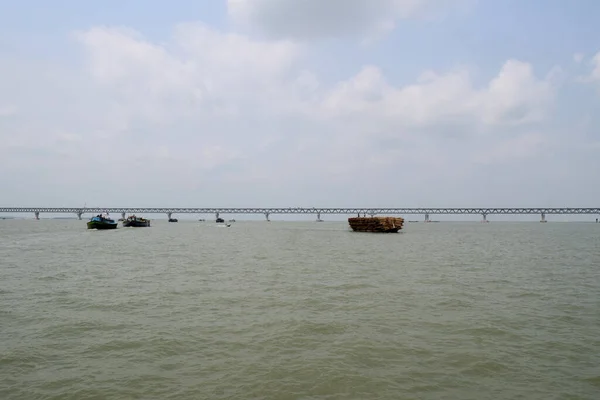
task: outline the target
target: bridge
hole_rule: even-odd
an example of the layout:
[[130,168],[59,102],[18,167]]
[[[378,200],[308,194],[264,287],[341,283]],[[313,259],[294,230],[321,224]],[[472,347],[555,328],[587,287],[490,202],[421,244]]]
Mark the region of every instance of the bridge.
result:
[[134,214],[161,213],[166,214],[170,219],[173,214],[213,214],[218,218],[220,214],[264,214],[268,222],[270,214],[316,214],[319,221],[322,214],[371,215],[425,215],[425,222],[430,222],[430,215],[438,214],[449,215],[482,215],[483,221],[487,222],[487,215],[541,215],[541,222],[546,222],[546,215],[568,215],[583,214],[600,215],[600,208],[456,208],[314,208],[289,207],[285,208],[240,208],[236,207],[224,208],[160,208],[126,207],[93,208],[71,207],[55,208],[45,207],[0,207],[0,213],[33,213],[38,220],[40,213],[69,213],[77,215],[80,220],[84,214],[113,213],[120,213],[124,219],[126,214]]

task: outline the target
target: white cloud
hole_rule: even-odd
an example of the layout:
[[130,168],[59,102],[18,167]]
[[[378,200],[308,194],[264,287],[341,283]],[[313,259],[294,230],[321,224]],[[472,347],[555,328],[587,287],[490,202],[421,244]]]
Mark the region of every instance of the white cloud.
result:
[[595,54],[587,64],[590,69],[583,75],[578,76],[574,79],[578,82],[592,84],[600,83],[600,51]]
[[546,116],[545,112],[554,99],[554,91],[550,81],[537,79],[534,75],[530,64],[509,59],[504,65],[498,76],[492,80],[484,93],[485,115],[484,119],[489,122],[499,122],[518,123],[542,120]]
[[487,148],[474,156],[475,163],[488,164],[505,163],[520,159],[526,159],[541,153],[549,147],[548,138],[538,132],[532,132],[502,141],[496,142],[492,148]]
[[531,65],[515,60],[510,60],[505,63],[496,77],[492,79],[486,87],[478,88],[472,84],[468,70],[451,71],[445,74],[430,72],[424,73],[414,84],[402,87],[394,87],[387,83],[380,70],[374,66],[365,67],[359,74],[340,84],[327,94],[323,102],[323,110],[335,116],[345,116],[359,115],[364,121],[365,116],[392,121],[398,126],[417,126],[469,121],[475,124],[516,124],[535,121],[542,119],[554,96],[552,82],[534,77]]
[[[239,113],[230,99],[255,101],[257,91],[261,92],[259,99],[277,95],[290,69],[301,54],[301,47],[285,41],[267,42],[254,41],[238,34],[225,34],[214,31],[201,24],[183,24],[176,27],[173,39],[167,46],[148,42],[138,33],[128,29],[94,28],[77,34],[87,53],[89,70],[98,83],[109,85],[125,100],[148,118],[175,118],[191,109],[226,115]],[[168,102],[173,105],[163,114],[162,102]]]
[[[96,27],[76,34],[85,58],[85,71],[72,66],[28,68],[16,63],[0,77],[11,90],[0,92],[0,104],[14,104],[20,111],[15,117],[0,119],[3,147],[0,166],[24,177],[42,193],[67,190],[72,203],[94,200],[97,204],[146,202],[146,190],[152,190],[152,205],[288,205],[359,205],[381,204],[382,192],[394,205],[399,199],[430,206],[440,193],[468,191],[478,167],[532,162],[552,144],[547,134],[530,125],[545,121],[556,92],[551,74],[539,78],[529,63],[508,59],[487,83],[477,84],[468,68],[442,72],[426,71],[410,85],[393,86],[376,65],[367,66],[343,82],[327,82],[312,72],[306,55],[310,49],[290,41],[257,40],[238,34],[218,32],[201,24],[179,24],[170,41],[156,43],[127,28]],[[27,192],[14,181],[7,202],[16,201]],[[127,192],[131,180],[138,190]],[[104,192],[97,189],[103,185],[112,189]]]
[[593,57],[592,62],[592,66],[593,68],[591,73],[589,79],[595,82],[600,82],[600,52],[599,52]]
[[16,106],[11,106],[7,105],[5,106],[0,106],[0,117],[6,117],[14,115],[17,113],[17,109]]
[[227,0],[229,14],[237,24],[247,27],[256,27],[260,31],[272,37],[286,37],[300,40],[327,37],[352,36],[370,36],[382,34],[392,30],[399,19],[421,16],[424,12],[434,13],[441,8],[465,4],[465,0],[304,0]]

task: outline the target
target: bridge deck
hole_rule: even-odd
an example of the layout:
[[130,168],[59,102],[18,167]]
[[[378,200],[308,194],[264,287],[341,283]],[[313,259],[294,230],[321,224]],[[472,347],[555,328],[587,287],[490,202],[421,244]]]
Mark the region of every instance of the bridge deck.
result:
[[461,214],[484,215],[503,214],[507,215],[522,214],[600,214],[600,207],[596,208],[476,208],[241,208],[160,208],[126,207],[92,208],[70,207],[56,208],[48,207],[0,207],[0,213],[95,213],[107,212],[112,213],[158,213],[175,214],[179,213],[210,214],[338,214],[373,214],[378,215],[387,214],[391,215],[414,214]]

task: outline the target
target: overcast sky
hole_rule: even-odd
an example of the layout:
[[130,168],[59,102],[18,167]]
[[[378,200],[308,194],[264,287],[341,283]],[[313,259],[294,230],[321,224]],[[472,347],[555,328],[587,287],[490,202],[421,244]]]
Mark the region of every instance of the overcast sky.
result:
[[600,206],[600,2],[591,0],[192,0],[19,1],[2,0],[0,6],[0,206],[39,206],[316,207],[435,207]]

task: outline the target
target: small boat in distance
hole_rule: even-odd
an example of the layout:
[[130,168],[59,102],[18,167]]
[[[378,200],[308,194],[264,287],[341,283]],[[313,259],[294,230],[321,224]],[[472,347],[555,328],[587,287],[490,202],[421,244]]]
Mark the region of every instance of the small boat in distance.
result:
[[178,219],[176,218],[170,218],[169,217],[168,222],[178,222]]
[[87,223],[87,229],[96,229],[100,230],[107,229],[116,229],[118,224],[118,223],[108,216],[108,214],[98,214],[90,219]]
[[216,218],[216,223],[223,223],[225,222],[224,219],[219,217],[220,218]]
[[149,227],[150,225],[150,220],[146,219],[142,217],[138,217],[134,215],[127,217],[123,222],[123,226],[126,227]]

